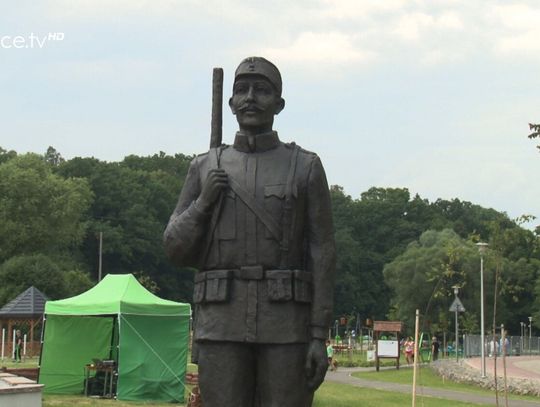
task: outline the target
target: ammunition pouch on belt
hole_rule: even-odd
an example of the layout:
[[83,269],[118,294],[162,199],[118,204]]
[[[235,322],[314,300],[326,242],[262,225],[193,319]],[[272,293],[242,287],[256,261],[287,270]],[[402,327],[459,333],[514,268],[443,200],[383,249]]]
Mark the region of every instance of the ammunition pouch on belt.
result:
[[268,300],[272,302],[284,302],[293,300],[300,303],[310,303],[312,299],[312,273],[301,270],[265,270],[260,266],[246,266],[239,269],[225,270],[212,270],[200,272],[195,275],[193,300],[195,304],[227,302],[230,298],[232,289],[232,280],[266,280],[266,284]]
[[268,270],[266,274],[268,297],[269,301],[275,301],[279,302],[292,300],[293,296],[293,281],[292,283],[293,273],[289,270]]
[[197,304],[205,302],[225,302],[229,300],[230,294],[230,287],[233,270],[212,270],[201,273],[199,273],[195,276],[194,297],[194,303]]

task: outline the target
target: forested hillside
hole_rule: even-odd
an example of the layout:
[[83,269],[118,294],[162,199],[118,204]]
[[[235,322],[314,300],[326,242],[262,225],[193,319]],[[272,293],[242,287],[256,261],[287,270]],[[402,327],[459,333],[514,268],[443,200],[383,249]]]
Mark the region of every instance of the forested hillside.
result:
[[[146,157],[129,156],[120,162],[107,162],[92,158],[74,158],[66,161],[52,147],[43,155],[18,153],[0,149],[0,306],[33,284],[53,299],[75,295],[92,286],[97,281],[99,234],[103,234],[103,273],[134,273],[145,286],[163,298],[190,302],[194,270],[174,268],[166,258],[162,246],[162,233],[175,204],[192,157],[179,154],[172,156],[161,153]],[[463,328],[477,333],[479,318],[479,276],[480,258],[475,242],[483,241],[491,244],[485,256],[486,304],[486,322],[492,317],[495,281],[497,275],[498,299],[497,321],[519,333],[519,323],[531,315],[540,321],[540,245],[538,234],[519,226],[526,219],[510,220],[506,214],[457,199],[429,201],[410,194],[406,188],[372,188],[355,198],[348,196],[341,186],[331,186],[338,257],[335,293],[335,316],[359,315],[362,320],[392,318],[401,319],[411,325],[415,309],[419,307],[432,331],[446,330],[451,318],[448,308],[453,299],[452,285],[460,285],[460,294],[467,311],[462,317]]]

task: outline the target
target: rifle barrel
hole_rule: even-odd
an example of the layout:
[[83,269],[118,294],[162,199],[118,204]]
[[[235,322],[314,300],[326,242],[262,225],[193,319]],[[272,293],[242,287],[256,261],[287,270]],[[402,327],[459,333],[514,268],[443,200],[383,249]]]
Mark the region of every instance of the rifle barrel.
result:
[[212,105],[211,128],[211,133],[210,148],[216,148],[222,144],[222,116],[223,94],[223,68],[213,68],[212,91]]

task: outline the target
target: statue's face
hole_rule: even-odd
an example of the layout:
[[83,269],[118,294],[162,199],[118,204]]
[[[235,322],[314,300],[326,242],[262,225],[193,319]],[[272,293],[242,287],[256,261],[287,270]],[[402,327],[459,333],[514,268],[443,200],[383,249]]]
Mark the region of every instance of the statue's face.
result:
[[236,115],[237,120],[241,129],[248,128],[258,130],[261,132],[268,131],[272,129],[274,115],[278,114],[284,108],[284,101],[270,82],[264,76],[258,75],[243,75],[236,79],[233,89],[233,94],[229,101],[232,112]]

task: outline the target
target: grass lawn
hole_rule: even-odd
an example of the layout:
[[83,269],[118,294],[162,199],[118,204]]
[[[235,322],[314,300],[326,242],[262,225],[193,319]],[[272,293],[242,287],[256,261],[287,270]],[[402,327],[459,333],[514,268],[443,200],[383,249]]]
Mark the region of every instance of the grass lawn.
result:
[[[421,366],[418,372],[417,383],[421,386],[466,392],[470,392],[478,394],[492,396],[495,398],[495,392],[490,390],[483,389],[479,387],[469,384],[463,384],[443,379],[434,372],[428,366]],[[378,372],[374,371],[366,372],[360,372],[352,373],[354,377],[370,380],[406,384],[412,385],[413,377],[413,368],[405,368],[398,370],[383,370]],[[509,394],[509,398],[526,400],[539,401],[538,397],[530,396],[524,396]],[[500,389],[499,396],[504,398],[504,394]]]
[[[43,407],[64,407],[83,406],[126,407],[147,406],[164,407],[185,406],[185,404],[171,403],[141,402],[132,402],[104,399],[95,398],[71,395],[47,395],[49,394],[43,396]],[[35,368],[38,366],[39,358],[35,358],[27,359],[21,363],[16,363],[12,362],[11,358],[7,358],[0,362],[0,367],[13,368]],[[197,372],[197,366],[188,362],[187,368],[187,372]],[[188,395],[186,390],[186,397]]]
[[185,406],[185,404],[167,403],[145,402],[130,402],[104,399],[92,398],[81,396],[57,395],[45,395],[43,398],[43,407],[66,407],[81,406],[126,407],[145,406],[162,407]]
[[[334,359],[338,361],[338,366],[347,367],[375,367],[375,361],[367,361],[366,351],[356,350],[350,353],[346,351],[340,352],[336,352],[334,355]],[[396,361],[395,359],[391,359],[382,358],[380,361],[380,366],[395,366]],[[400,365],[406,365],[406,361],[404,355],[400,355]]]
[[[398,406],[411,403],[411,396],[404,394],[365,388],[359,388],[342,384],[325,382],[317,392],[315,396],[314,407],[352,407],[359,406],[366,407],[375,406],[379,407]],[[151,406],[162,407],[182,407],[186,404],[145,402],[132,402],[91,398],[81,396],[45,395],[43,401],[43,407],[101,406],[122,407]],[[448,380],[444,381],[428,367],[421,367],[419,371],[418,382],[421,386],[454,390],[494,396],[494,392],[482,389],[472,385],[455,383]],[[364,379],[407,384],[412,384],[412,368],[405,368],[398,370],[388,370],[354,373],[353,375]],[[438,406],[444,407],[457,406],[473,406],[478,404],[465,403],[428,397],[423,397],[418,399],[423,407]],[[37,367],[38,359],[27,360],[23,363],[12,363],[11,359],[5,359],[0,366],[13,367]],[[538,401],[536,397],[510,395],[508,397]],[[197,366],[189,363],[187,369],[188,373],[197,371]]]
[[11,357],[7,358],[7,356],[4,360],[0,360],[0,367],[13,368],[36,368],[38,364],[40,358],[36,357],[32,358],[27,358],[22,362],[21,363],[15,362],[12,361]]
[[[359,388],[342,384],[325,382],[317,392],[315,396],[314,407],[390,407],[410,405],[412,399],[411,395],[364,388]],[[478,406],[479,404],[458,402],[458,401],[427,397],[421,397],[417,396],[417,404],[424,407],[447,407]]]
[[[366,407],[393,407],[411,404],[411,396],[405,394],[369,389],[358,388],[342,384],[332,383],[325,382],[316,393],[313,407],[353,407],[357,406]],[[162,403],[146,402],[131,402],[88,398],[81,396],[73,396],[45,395],[43,402],[43,407],[70,407],[74,406],[127,407],[145,406],[164,407],[185,406],[185,404]],[[478,404],[467,403],[428,397],[423,397],[422,399],[418,398],[418,402],[424,407],[450,407],[477,406]]]

